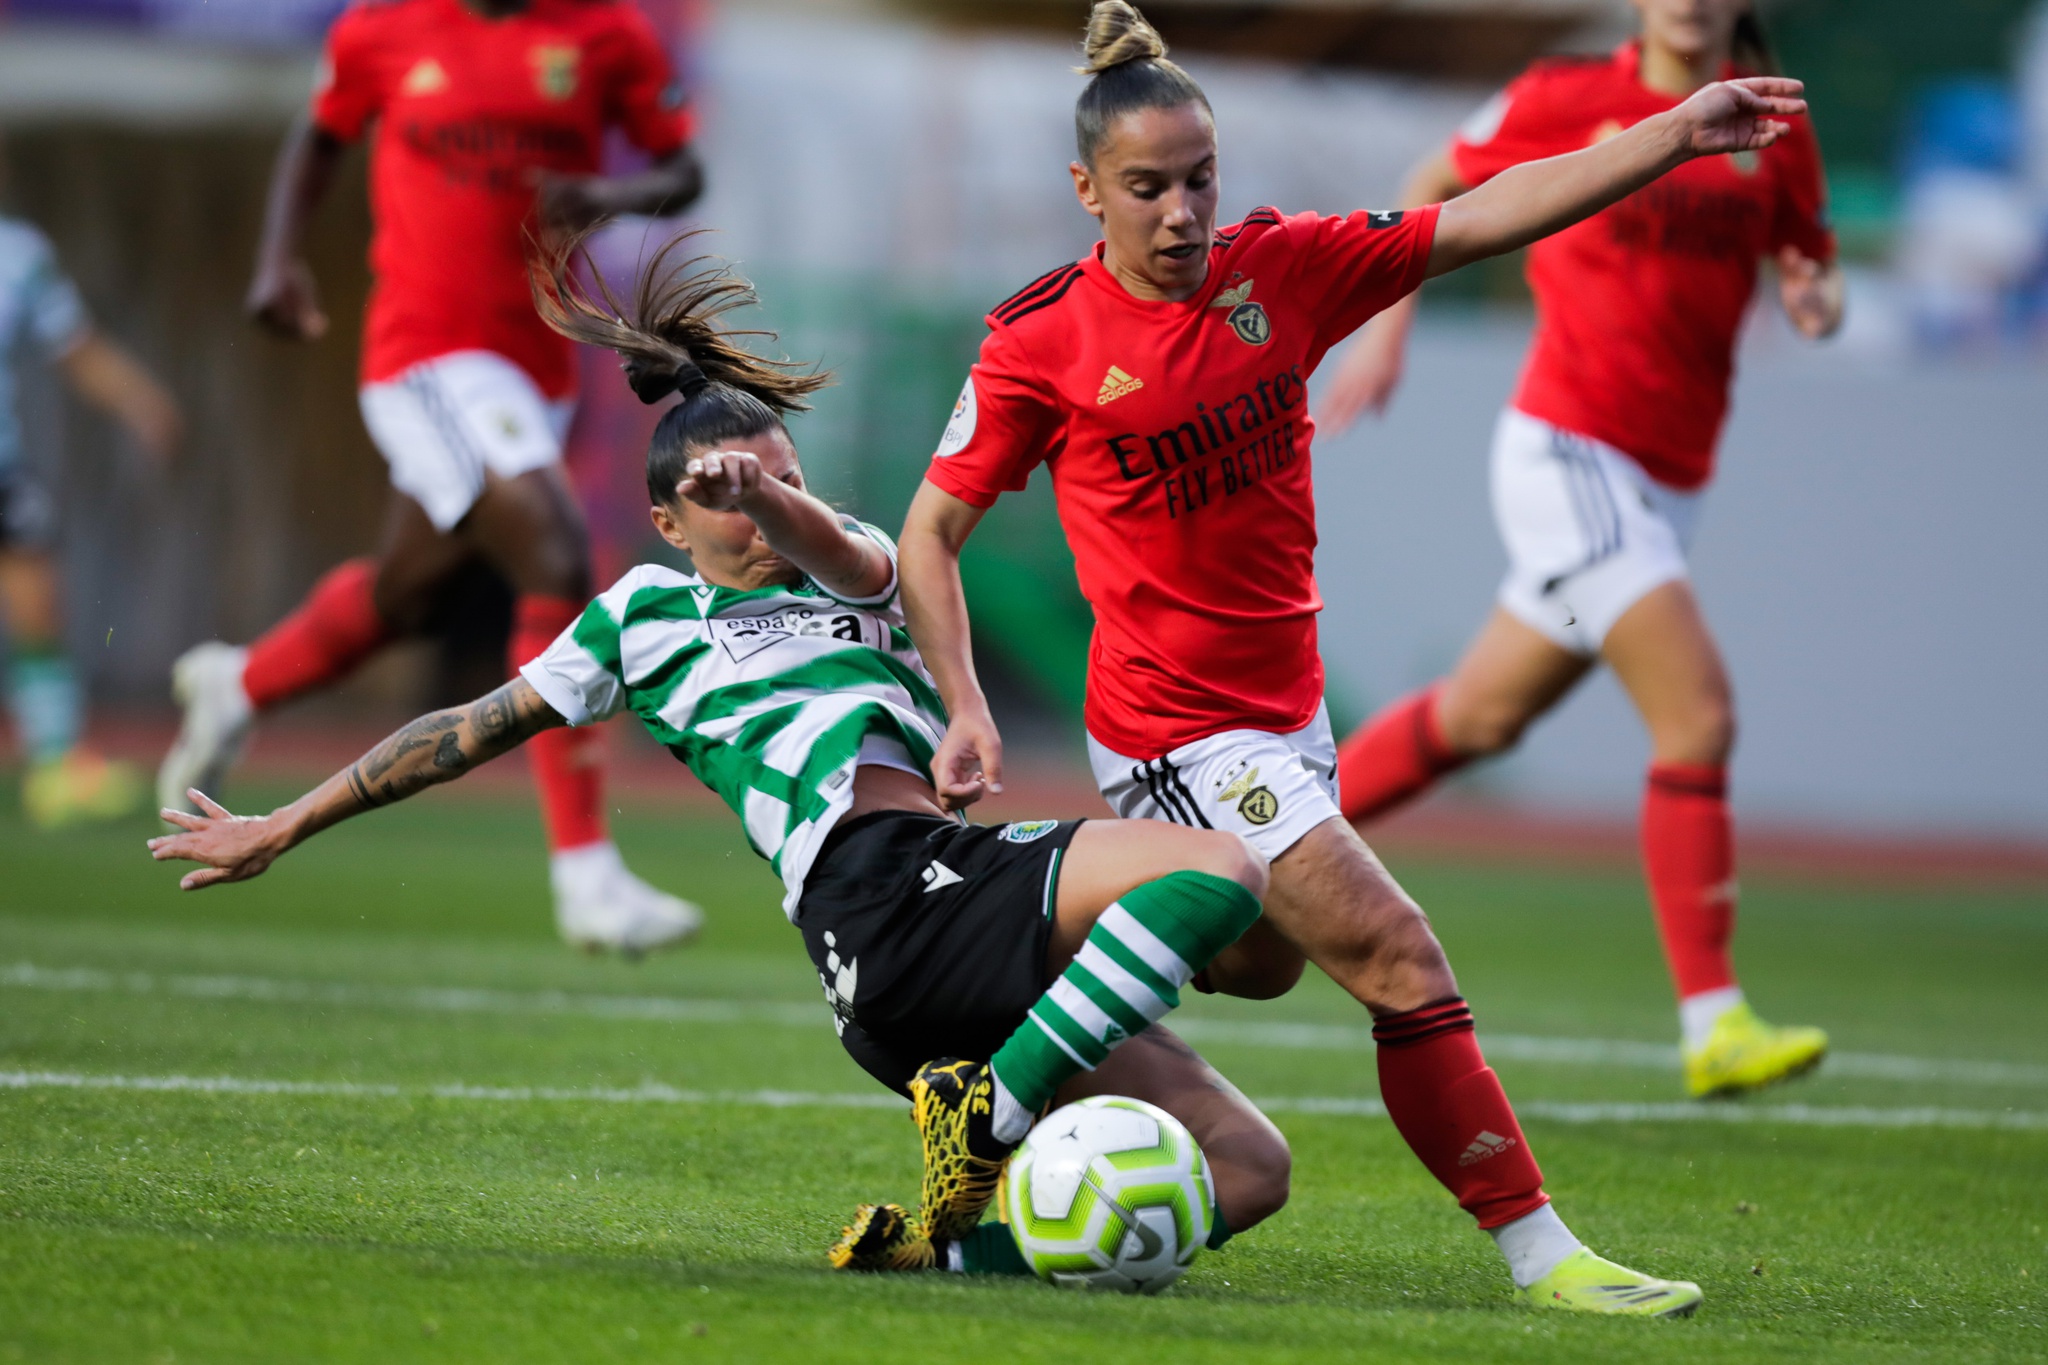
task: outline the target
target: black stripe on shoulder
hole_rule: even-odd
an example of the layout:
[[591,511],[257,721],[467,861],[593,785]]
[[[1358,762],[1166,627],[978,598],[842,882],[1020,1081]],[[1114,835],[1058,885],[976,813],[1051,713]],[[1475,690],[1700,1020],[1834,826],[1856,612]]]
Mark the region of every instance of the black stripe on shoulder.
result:
[[1079,263],[1068,263],[1043,275],[999,304],[991,311],[991,315],[1006,322],[1010,313],[1032,302],[1038,297],[1062,287],[1062,277],[1080,270]]
[[996,315],[997,320],[1007,325],[1012,325],[1031,313],[1058,303],[1071,288],[1084,274],[1079,264],[1071,267],[1055,282],[1045,287],[1033,298]]
[[1270,207],[1262,207],[1254,210],[1238,223],[1215,234],[1215,244],[1227,247],[1233,244],[1245,229],[1254,226],[1278,226],[1282,220],[1278,210]]

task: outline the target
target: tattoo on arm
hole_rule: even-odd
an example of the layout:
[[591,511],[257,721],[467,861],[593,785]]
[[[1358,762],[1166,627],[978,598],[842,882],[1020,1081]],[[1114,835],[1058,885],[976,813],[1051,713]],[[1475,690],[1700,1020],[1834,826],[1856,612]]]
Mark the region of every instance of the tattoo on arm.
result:
[[423,788],[459,777],[471,768],[513,748],[540,731],[562,724],[563,720],[524,679],[517,679],[461,711],[438,713],[411,721],[357,762],[345,774],[349,791],[362,808],[373,810],[410,796]]

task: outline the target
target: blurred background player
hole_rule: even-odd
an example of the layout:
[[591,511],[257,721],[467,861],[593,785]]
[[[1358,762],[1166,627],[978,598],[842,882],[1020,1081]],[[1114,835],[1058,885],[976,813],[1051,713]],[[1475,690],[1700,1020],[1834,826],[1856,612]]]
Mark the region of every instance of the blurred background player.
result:
[[[530,298],[526,266],[529,236],[613,215],[676,213],[701,193],[702,171],[689,145],[694,127],[669,60],[648,20],[624,0],[361,0],[333,25],[312,110],[289,135],[276,167],[248,311],[282,338],[315,340],[327,329],[300,241],[350,142],[372,135],[373,288],[360,370],[362,418],[389,466],[394,493],[381,553],[334,568],[294,612],[246,648],[208,642],[182,656],[173,673],[185,723],[158,776],[161,805],[185,807],[187,789],[217,790],[258,713],[342,679],[388,641],[421,628],[443,583],[474,559],[502,574],[517,598],[508,662],[513,670],[539,653],[579,613],[591,590],[587,533],[561,458],[575,397],[574,347],[539,321]],[[603,806],[601,744],[595,732],[563,730],[539,736],[530,748],[549,844],[557,927],[568,942],[635,952],[691,937],[702,920],[697,908],[631,875],[609,837]],[[599,176],[605,133],[615,127],[653,162],[636,174]]]
[[[1474,759],[1503,752],[1603,661],[1614,671],[1648,728],[1653,753],[1641,815],[1642,858],[1679,1004],[1686,1086],[1695,1097],[1753,1089],[1811,1069],[1827,1050],[1821,1030],[1768,1026],[1746,1004],[1730,959],[1737,886],[1726,776],[1736,728],[1727,671],[1688,581],[1686,556],[1728,405],[1735,342],[1764,257],[1775,260],[1784,313],[1806,338],[1828,337],[1841,323],[1845,291],[1825,213],[1821,158],[1809,121],[1800,118],[1769,148],[1695,160],[1595,217],[1531,247],[1527,264],[1539,322],[1518,389],[1495,429],[1491,473],[1494,514],[1511,563],[1491,616],[1449,677],[1386,708],[1343,745],[1338,769],[1344,814],[1361,822],[1382,816]],[[1448,200],[1521,163],[1586,147],[1671,108],[1716,79],[1777,69],[1748,0],[1636,0],[1642,35],[1606,57],[1539,62],[1473,117],[1444,153],[1421,164],[1403,188],[1403,207]],[[1385,405],[1399,380],[1413,299],[1375,318],[1343,360],[1326,396],[1323,417],[1339,426]]]
[[1001,788],[1001,739],[974,669],[959,553],[989,507],[1047,463],[1083,590],[1095,611],[1085,716],[1096,784],[1118,815],[1238,832],[1271,860],[1271,882],[1257,934],[1283,939],[1293,958],[1257,995],[1290,989],[1306,954],[1372,1013],[1382,1100],[1409,1147],[1499,1245],[1525,1303],[1604,1313],[1686,1315],[1700,1302],[1696,1285],[1655,1279],[1593,1255],[1553,1211],[1513,1109],[1475,1039],[1473,1017],[1430,922],[1340,814],[1319,644],[1308,378],[1334,344],[1426,280],[1564,229],[1696,158],[1770,146],[1786,129],[1774,116],[1805,112],[1798,82],[1768,78],[1716,83],[1603,143],[1512,171],[1444,206],[1332,216],[1262,208],[1220,229],[1217,127],[1207,98],[1129,3],[1105,0],[1094,7],[1085,47],[1090,82],[1076,106],[1075,193],[1103,230],[1095,250],[1028,286],[989,314],[989,333],[904,526],[901,560],[907,616],[951,719],[933,769],[940,796],[960,807]]
[[84,691],[64,648],[59,573],[53,544],[58,527],[56,504],[28,467],[18,406],[18,366],[30,348],[51,359],[76,394],[115,418],[150,456],[165,462],[175,453],[184,422],[175,400],[135,359],[95,330],[77,291],[59,267],[50,244],[38,229],[18,219],[0,218],[0,614],[4,614],[9,665],[8,699],[26,766],[23,807],[32,822],[43,829],[128,815],[139,809],[147,789],[141,775],[129,765],[107,760],[82,742]]

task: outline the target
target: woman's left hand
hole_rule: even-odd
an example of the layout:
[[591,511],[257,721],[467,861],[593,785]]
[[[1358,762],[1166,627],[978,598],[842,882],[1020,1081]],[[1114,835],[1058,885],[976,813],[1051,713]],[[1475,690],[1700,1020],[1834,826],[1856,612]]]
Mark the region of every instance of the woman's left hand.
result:
[[1672,111],[1681,121],[1685,150],[1694,157],[1757,150],[1769,146],[1790,129],[1781,119],[1804,114],[1809,106],[1801,97],[1803,82],[1785,77],[1752,77],[1708,84]]

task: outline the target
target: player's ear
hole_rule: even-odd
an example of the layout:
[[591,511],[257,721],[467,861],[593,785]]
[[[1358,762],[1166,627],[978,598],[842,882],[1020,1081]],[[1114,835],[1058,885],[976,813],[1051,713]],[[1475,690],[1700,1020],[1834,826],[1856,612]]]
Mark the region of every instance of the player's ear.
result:
[[1081,161],[1070,162],[1070,173],[1073,178],[1077,198],[1086,212],[1099,221],[1103,218],[1103,210],[1090,170]]
[[666,543],[689,554],[691,548],[682,525],[682,519],[677,510],[667,505],[657,503],[650,506],[650,517],[657,531]]

